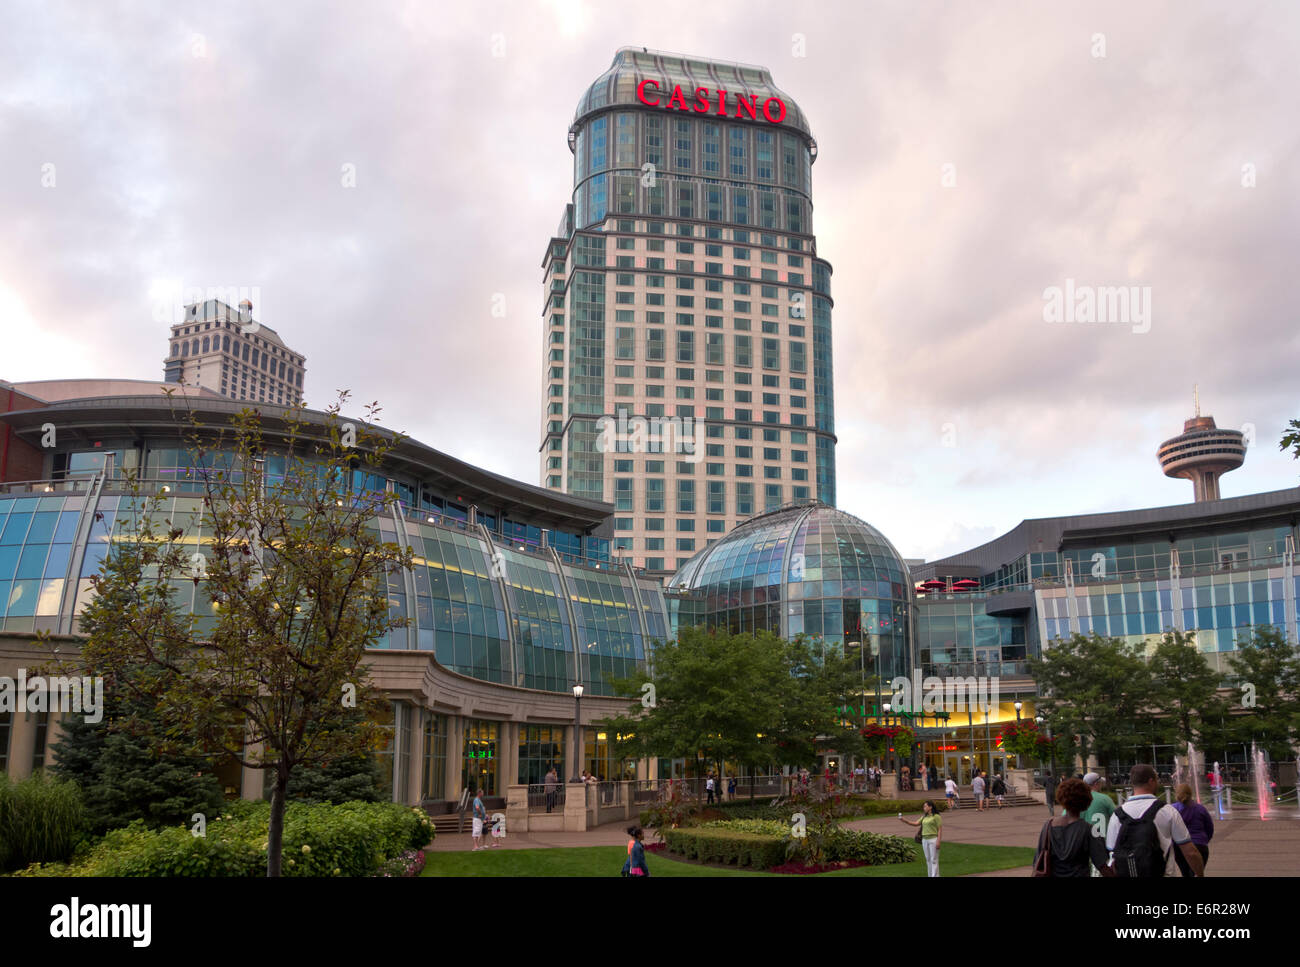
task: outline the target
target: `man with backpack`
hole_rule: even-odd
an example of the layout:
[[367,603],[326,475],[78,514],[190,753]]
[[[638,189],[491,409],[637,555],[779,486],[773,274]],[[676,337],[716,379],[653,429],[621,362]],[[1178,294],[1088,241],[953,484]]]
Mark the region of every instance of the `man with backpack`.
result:
[[1174,849],[1180,849],[1195,877],[1205,875],[1202,860],[1178,811],[1171,805],[1162,802],[1155,797],[1158,782],[1154,767],[1139,763],[1131,769],[1130,780],[1134,793],[1110,818],[1106,840],[1107,847],[1112,853],[1112,866],[1117,876],[1126,877],[1179,876],[1179,871],[1174,856]]

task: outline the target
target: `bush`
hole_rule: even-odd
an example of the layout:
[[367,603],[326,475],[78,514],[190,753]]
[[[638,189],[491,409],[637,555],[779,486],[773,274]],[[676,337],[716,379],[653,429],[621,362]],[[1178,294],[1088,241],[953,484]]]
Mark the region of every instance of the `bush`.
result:
[[912,862],[917,858],[916,845],[912,840],[898,836],[889,836],[860,831],[838,829],[830,834],[827,849],[828,858],[832,861],[856,861],[875,866]]
[[64,861],[70,858],[86,830],[86,814],[80,791],[75,783],[54,778],[40,773],[16,783],[0,772],[0,869],[18,869],[30,864]]
[[[659,832],[669,851],[683,856],[688,859],[762,869],[766,869],[785,861],[786,837],[780,834],[746,832],[724,828],[719,823],[705,826],[663,829]],[[787,834],[789,827],[782,827]]]
[[[269,803],[232,803],[225,814],[208,822],[205,836],[195,837],[185,825],[150,831],[141,821],[111,832],[67,868],[34,867],[24,872],[34,875],[178,877],[248,877],[265,875]],[[331,805],[287,804],[283,842],[283,871],[285,876],[367,876],[376,873],[387,861],[409,851],[424,848],[433,838],[432,822],[424,811],[396,804],[354,803]]]

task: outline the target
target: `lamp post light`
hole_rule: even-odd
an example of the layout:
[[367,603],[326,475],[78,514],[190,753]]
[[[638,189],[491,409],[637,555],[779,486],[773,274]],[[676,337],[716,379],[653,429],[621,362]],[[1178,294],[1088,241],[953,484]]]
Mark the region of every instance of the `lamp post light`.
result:
[[[1016,700],[1013,705],[1016,715],[1017,726],[1021,721],[1021,712],[1024,704],[1019,700]],[[1021,757],[1019,753],[1017,753],[1016,760],[1016,765],[1017,769],[1021,768]]]
[[572,689],[575,700],[574,738],[574,773],[571,782],[578,783],[583,782],[577,765],[581,761],[584,751],[580,721],[580,701],[585,687],[581,684],[574,684]]
[[1049,745],[1050,754],[1047,778],[1045,784],[1047,805],[1050,815],[1055,815],[1054,802],[1055,788],[1054,763],[1054,744],[1050,724],[1046,723],[1045,717],[1040,714],[1036,716],[1036,721],[1041,728],[1045,726]]
[[[885,725],[887,729],[892,724],[891,711],[891,703],[884,703],[882,706],[885,718]],[[886,764],[891,770],[897,772],[893,769],[894,757],[891,751]],[[887,744],[887,751],[890,748]],[[897,783],[897,775],[896,780]]]

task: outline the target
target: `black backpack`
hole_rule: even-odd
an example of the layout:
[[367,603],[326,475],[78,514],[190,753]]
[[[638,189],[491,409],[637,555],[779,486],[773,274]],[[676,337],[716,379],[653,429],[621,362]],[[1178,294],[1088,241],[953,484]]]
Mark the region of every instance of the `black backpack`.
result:
[[1121,824],[1113,853],[1115,874],[1120,877],[1160,877],[1165,875],[1166,861],[1155,824],[1155,816],[1165,804],[1157,799],[1138,817],[1134,818],[1122,807],[1116,812]]

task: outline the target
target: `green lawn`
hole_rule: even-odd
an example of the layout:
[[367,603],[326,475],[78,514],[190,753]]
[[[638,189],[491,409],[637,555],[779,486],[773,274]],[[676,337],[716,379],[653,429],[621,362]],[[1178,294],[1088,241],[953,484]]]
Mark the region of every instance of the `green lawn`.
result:
[[[422,876],[570,877],[577,876],[597,877],[617,876],[627,855],[625,846],[587,847],[449,852],[429,852]],[[1033,849],[1025,847],[1003,847],[950,843],[941,849],[940,871],[944,877],[1029,865],[1033,862]],[[764,872],[704,866],[678,861],[665,854],[649,854],[648,863],[652,876],[714,877],[719,876],[771,876]],[[822,876],[925,877],[925,866],[917,849],[918,858],[912,863],[878,867],[862,867],[827,873]]]

